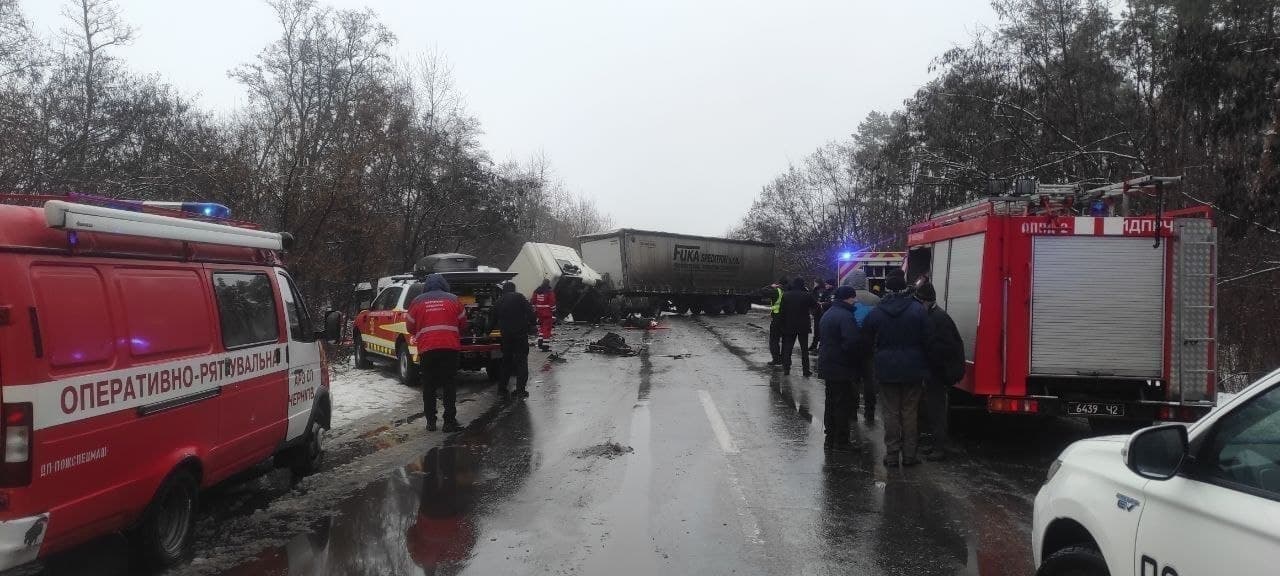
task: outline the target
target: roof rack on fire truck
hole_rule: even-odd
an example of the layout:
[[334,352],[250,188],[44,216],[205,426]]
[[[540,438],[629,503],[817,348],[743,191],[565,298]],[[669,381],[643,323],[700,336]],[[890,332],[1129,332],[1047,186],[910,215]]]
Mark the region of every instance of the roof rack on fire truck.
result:
[[934,225],[973,218],[988,215],[1028,215],[1067,211],[1074,206],[1085,207],[1089,202],[1100,200],[1111,203],[1119,196],[1122,204],[1121,213],[1128,213],[1128,198],[1135,194],[1155,191],[1167,184],[1180,183],[1182,176],[1167,177],[1145,175],[1124,181],[1084,190],[1080,184],[1045,184],[1033,179],[1024,179],[1014,182],[1012,194],[989,196],[933,213],[930,219]]

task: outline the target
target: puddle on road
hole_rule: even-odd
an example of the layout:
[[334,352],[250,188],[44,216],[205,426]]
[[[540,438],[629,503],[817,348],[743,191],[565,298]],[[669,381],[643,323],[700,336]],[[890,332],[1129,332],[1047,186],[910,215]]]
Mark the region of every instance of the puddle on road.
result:
[[[530,416],[527,404],[520,402],[489,410],[463,432],[448,439],[444,445],[430,448],[423,456],[365,488],[337,506],[337,516],[311,532],[293,539],[285,546],[264,552],[224,573],[230,575],[377,574],[456,573],[466,567],[480,536],[479,519],[517,490],[534,467],[530,446]],[[501,426],[492,425],[500,417]]]

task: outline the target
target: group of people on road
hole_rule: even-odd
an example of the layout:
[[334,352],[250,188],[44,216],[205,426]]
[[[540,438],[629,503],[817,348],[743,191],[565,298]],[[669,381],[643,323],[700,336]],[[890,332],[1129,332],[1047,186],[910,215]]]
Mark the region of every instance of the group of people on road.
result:
[[[418,351],[419,363],[418,373],[423,385],[424,409],[427,431],[437,431],[437,395],[441,399],[445,433],[461,430],[462,426],[456,418],[456,377],[462,346],[462,334],[467,331],[469,322],[464,308],[443,275],[436,273],[427,276],[424,281],[424,292],[410,303],[406,319],[406,329]],[[497,389],[499,398],[509,398],[508,388],[511,378],[515,379],[514,398],[527,398],[528,364],[531,336],[535,327],[538,331],[537,345],[544,350],[552,336],[557,299],[548,279],[534,291],[531,299],[518,292],[512,282],[504,282],[494,304],[487,330],[499,330],[501,355]]]
[[[947,439],[949,389],[964,377],[965,347],[955,323],[937,303],[936,291],[925,277],[910,288],[901,269],[891,270],[885,280],[883,299],[870,291],[864,271],[856,268],[838,288],[832,280],[817,282],[808,290],[803,279],[781,280],[767,289],[773,300],[769,334],[770,364],[790,374],[796,341],[800,341],[803,376],[812,376],[808,352],[816,349],[818,374],[826,386],[824,447],[837,452],[852,449],[851,429],[861,397],[865,423],[874,424],[878,401],[884,418],[885,466],[913,466],[922,458],[944,460],[951,448]],[[919,447],[919,407],[923,400],[934,443],[922,451]],[[814,333],[814,347],[807,346],[810,332]]]

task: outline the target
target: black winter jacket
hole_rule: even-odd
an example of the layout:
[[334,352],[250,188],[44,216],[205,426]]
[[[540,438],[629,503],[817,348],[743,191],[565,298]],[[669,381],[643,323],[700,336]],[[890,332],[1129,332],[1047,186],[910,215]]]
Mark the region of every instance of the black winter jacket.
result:
[[504,339],[511,338],[523,338],[527,339],[537,321],[533,308],[527,298],[519,292],[506,292],[499,297],[493,308],[491,327],[500,330]]
[[801,289],[792,289],[784,292],[781,305],[782,334],[807,334],[812,332],[812,321],[814,313],[820,310],[816,301],[808,291]]
[[932,333],[928,353],[931,381],[951,387],[965,376],[965,352],[963,340],[953,320],[943,308],[935,305],[929,308],[927,313],[930,321]]
[[819,332],[822,344],[819,349],[818,368],[821,377],[828,381],[848,381],[854,379],[860,359],[864,356],[859,348],[865,345],[859,338],[859,329],[855,320],[852,306],[842,301],[834,301],[829,309],[822,315],[819,325]]
[[887,295],[867,317],[862,327],[862,335],[865,341],[874,344],[874,362],[877,378],[882,384],[907,384],[922,383],[929,371],[926,354],[931,340],[932,327],[924,306],[905,292]]

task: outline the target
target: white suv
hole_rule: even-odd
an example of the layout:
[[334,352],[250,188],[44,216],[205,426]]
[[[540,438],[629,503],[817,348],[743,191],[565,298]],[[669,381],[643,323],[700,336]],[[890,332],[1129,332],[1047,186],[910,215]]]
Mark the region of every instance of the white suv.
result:
[[1079,441],[1066,448],[1049,470],[1048,480],[1035,499],[1032,548],[1039,576],[1080,575],[1187,576],[1194,575],[1273,576],[1280,573],[1280,369],[1263,378],[1189,428],[1179,424],[1150,427],[1128,437],[1114,436]]

